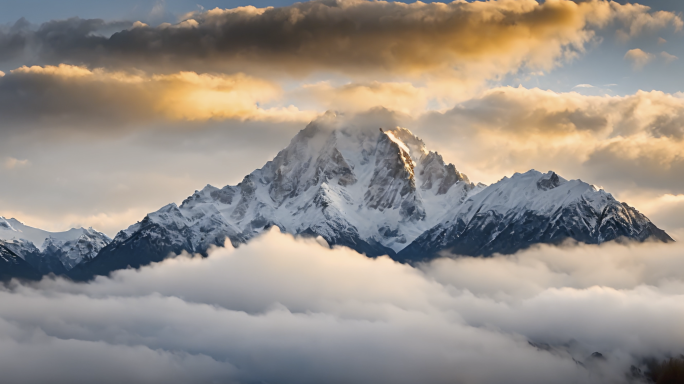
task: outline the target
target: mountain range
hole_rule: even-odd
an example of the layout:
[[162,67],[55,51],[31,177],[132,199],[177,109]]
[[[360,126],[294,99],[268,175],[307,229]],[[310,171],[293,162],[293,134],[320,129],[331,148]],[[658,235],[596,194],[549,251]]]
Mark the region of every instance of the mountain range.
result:
[[110,243],[111,239],[106,235],[91,228],[76,228],[63,232],[50,232],[28,226],[13,218],[9,219],[0,216],[0,245],[7,255],[11,254],[28,264],[39,276],[51,273],[58,275],[64,275],[74,267],[85,260],[93,259],[104,246]]
[[[17,236],[12,243],[0,224],[0,239],[6,239],[4,246],[28,262],[30,254],[37,254],[31,265],[41,273],[65,274],[75,280],[85,280],[130,266],[136,268],[185,251],[205,255],[210,247],[228,242],[237,247],[273,226],[295,235],[322,237],[330,245],[344,245],[371,257],[387,255],[400,262],[415,262],[432,259],[447,252],[471,256],[489,256],[495,253],[509,254],[538,243],[558,244],[569,239],[589,244],[626,239],[638,241],[654,240],[668,242],[673,240],[636,209],[618,201],[610,194],[580,180],[566,180],[553,172],[541,173],[534,170],[504,178],[491,185],[475,184],[435,152],[429,151],[422,140],[404,128],[381,129],[344,125],[335,121],[312,122],[292,139],[290,144],[262,167],[249,174],[238,185],[219,188],[209,185],[191,195],[179,205],[172,202],[118,233],[113,240],[92,229],[71,230],[72,235],[50,234],[33,238]],[[15,231],[28,231],[16,221],[4,220]],[[42,243],[37,252],[26,243]],[[66,271],[58,270],[57,259]]]

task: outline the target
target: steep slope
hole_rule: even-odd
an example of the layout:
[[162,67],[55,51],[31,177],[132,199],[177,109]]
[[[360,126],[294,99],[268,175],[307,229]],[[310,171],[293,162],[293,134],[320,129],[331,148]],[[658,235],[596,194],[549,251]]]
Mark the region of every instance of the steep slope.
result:
[[238,185],[218,188],[209,185],[193,194],[180,205],[170,204],[123,231],[93,260],[77,267],[69,273],[75,279],[82,280],[120,268],[135,267],[164,259],[171,253],[185,251],[203,253],[212,245],[223,245],[226,238],[235,246],[245,242],[273,225],[288,233],[323,237],[330,245],[344,245],[371,256],[394,255],[426,230],[438,224],[444,213],[459,205],[469,196],[483,188],[474,185],[451,164],[445,164],[440,154],[427,151],[423,142],[406,129],[398,128],[387,131],[331,124],[312,123],[294,137],[290,144],[263,167],[246,176]]
[[84,260],[94,258],[104,246],[111,242],[110,238],[94,229],[74,228],[64,232],[50,232],[28,226],[13,218],[8,220],[0,216],[0,240],[4,241],[4,245],[14,253],[43,274],[54,273],[59,275],[63,274]]
[[598,243],[623,238],[638,240],[652,239],[671,241],[670,237],[633,208],[617,201],[609,194],[579,180],[568,181],[551,172],[545,175],[535,171],[515,175],[490,186],[473,184],[451,164],[446,164],[439,154],[428,151],[422,141],[406,129],[397,128],[389,130],[343,125],[336,119],[314,121],[295,136],[287,147],[263,167],[249,174],[238,185],[219,188],[208,185],[185,200],[180,206],[169,204],[123,231],[93,259],[76,266],[68,275],[77,280],[86,280],[121,268],[142,266],[184,251],[205,254],[209,247],[223,244],[226,239],[234,246],[240,245],[272,226],[293,234],[323,237],[330,245],[344,245],[370,256],[388,255],[398,260],[409,262],[434,257],[441,251],[448,250],[465,255],[489,255],[496,252],[511,253],[535,243],[556,243],[568,238],[587,243]]
[[16,278],[30,280],[40,280],[42,275],[30,265],[15,253],[5,246],[4,242],[0,241],[0,281],[7,281],[13,278]]
[[105,235],[90,228],[86,229],[81,228],[82,234],[76,238],[69,240],[59,240],[52,237],[47,238],[42,246],[42,253],[44,257],[59,260],[66,269],[69,270],[84,261],[94,258],[105,246],[111,242],[111,239]]
[[614,199],[612,195],[579,180],[568,181],[551,172],[544,174],[533,170],[523,174],[516,174],[509,178],[505,178],[485,189],[448,213],[445,221],[428,230],[398,254],[396,259],[402,261],[416,261],[434,258],[441,250],[463,255],[477,256],[497,253],[510,254],[536,243],[559,243],[570,238],[590,245],[623,238],[641,241],[652,239],[667,242],[674,240],[635,209]]
[[29,264],[42,275],[46,275],[53,272],[56,275],[65,275],[67,270],[59,259],[43,252],[36,247],[33,243],[23,239],[13,239],[4,241],[0,240],[5,247],[10,250]]

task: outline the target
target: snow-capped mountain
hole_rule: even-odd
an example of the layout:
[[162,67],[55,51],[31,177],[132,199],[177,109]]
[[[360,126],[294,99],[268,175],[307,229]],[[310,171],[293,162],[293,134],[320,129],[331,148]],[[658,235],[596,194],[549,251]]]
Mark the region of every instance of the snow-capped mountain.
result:
[[34,268],[42,274],[52,273],[59,274],[64,274],[85,259],[90,259],[96,256],[99,251],[111,241],[109,237],[91,228],[75,228],[62,232],[50,232],[28,226],[13,218],[9,219],[0,216],[0,245],[2,245],[27,262]]
[[522,174],[517,173],[510,178],[505,177],[453,209],[444,217],[444,221],[423,234],[397,255],[397,259],[403,261],[416,261],[435,257],[441,251],[447,250],[453,253],[465,255],[490,255],[494,253],[513,253],[532,244],[543,243],[557,243],[570,239],[589,244],[597,244],[617,239],[626,238],[642,241],[652,239],[668,242],[673,240],[635,209],[614,199],[611,194],[579,180],[566,180],[551,171],[545,174],[532,170]]
[[544,175],[535,171],[505,179],[491,186],[473,184],[451,164],[446,164],[439,154],[427,150],[422,140],[403,127],[386,130],[343,125],[334,119],[312,122],[294,137],[289,145],[263,167],[247,175],[238,185],[219,188],[208,185],[185,200],[180,206],[169,204],[123,231],[91,261],[78,265],[68,274],[75,279],[85,279],[129,266],[135,267],[164,259],[171,253],[189,252],[204,253],[211,245],[222,245],[226,238],[236,247],[274,225],[288,233],[323,237],[331,245],[344,245],[371,256],[387,254],[400,260],[416,260],[434,256],[438,251],[452,248],[457,252],[468,255],[486,255],[496,252],[511,252],[537,242],[555,242],[567,237],[589,243],[599,243],[623,236],[639,240],[652,237],[665,241],[672,240],[635,210],[618,202],[610,195],[578,180],[567,181],[552,173]]
[[19,278],[23,279],[36,280],[40,279],[41,274],[34,269],[31,265],[20,257],[15,253],[0,242],[0,281],[6,281],[12,278]]

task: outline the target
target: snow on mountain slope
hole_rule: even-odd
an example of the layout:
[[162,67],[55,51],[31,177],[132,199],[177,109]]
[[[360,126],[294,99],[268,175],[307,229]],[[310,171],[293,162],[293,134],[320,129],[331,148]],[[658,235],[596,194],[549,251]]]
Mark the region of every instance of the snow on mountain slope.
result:
[[638,240],[655,239],[666,242],[673,241],[665,232],[659,229],[635,209],[614,199],[612,195],[580,180],[566,180],[551,171],[545,174],[532,170],[522,174],[517,173],[510,178],[505,178],[472,197],[446,215],[444,221],[423,234],[396,256],[400,261],[417,261],[434,257],[441,251],[448,250],[456,254],[471,255],[490,255],[494,253],[512,253],[535,243],[557,243],[569,238],[592,245],[622,238],[628,238]]
[[623,237],[639,240],[651,238],[667,241],[672,240],[636,210],[618,202],[609,194],[579,180],[568,181],[551,172],[547,174],[532,171],[506,178],[491,186],[473,184],[451,164],[446,164],[439,154],[427,150],[422,140],[403,127],[387,130],[344,123],[329,114],[299,132],[275,158],[245,177],[238,185],[219,188],[208,185],[183,201],[181,205],[169,204],[123,231],[91,261],[78,265],[68,275],[75,279],[83,280],[129,266],[138,267],[184,251],[204,254],[211,245],[223,245],[226,238],[236,247],[274,225],[288,233],[323,237],[330,245],[344,245],[370,256],[388,255],[404,262],[432,257],[446,248],[465,255],[487,255],[497,252],[510,253],[535,243],[553,243],[569,238],[588,243],[598,243]]
[[61,241],[69,241],[74,240],[92,229],[88,230],[83,228],[73,228],[67,231],[61,232],[50,232],[28,226],[13,218],[9,219],[0,216],[0,239],[6,240],[17,239],[23,239],[31,242],[36,245],[41,249],[44,242],[49,238]]
[[[335,118],[329,121],[312,123],[294,137],[289,145],[263,167],[246,176],[238,185],[218,188],[209,185],[193,194],[180,205],[169,204],[118,234],[110,245],[103,250],[95,261],[77,269],[74,276],[87,269],[96,274],[106,274],[111,267],[139,266],[141,257],[147,262],[163,259],[171,252],[185,251],[204,253],[212,245],[222,245],[226,238],[236,246],[261,233],[264,229],[275,225],[285,232],[323,237],[331,245],[345,245],[371,256],[387,254],[393,255],[427,230],[440,223],[443,215],[483,188],[472,183],[451,164],[445,164],[440,155],[425,148],[425,144],[408,130],[400,128],[386,130],[348,125],[341,126]],[[138,254],[138,249],[146,249],[147,255]]]
[[57,257],[68,271],[84,260],[88,260],[94,258],[99,252],[103,248],[112,241],[105,235],[90,228],[84,230],[79,237],[72,240],[60,240],[50,237],[43,243],[43,254],[47,256]]
[[62,232],[50,232],[28,226],[13,218],[9,219],[0,216],[0,239],[6,247],[40,271],[45,274],[51,272],[58,274],[62,274],[84,260],[95,257],[99,251],[111,241],[109,237],[91,228],[75,228]]

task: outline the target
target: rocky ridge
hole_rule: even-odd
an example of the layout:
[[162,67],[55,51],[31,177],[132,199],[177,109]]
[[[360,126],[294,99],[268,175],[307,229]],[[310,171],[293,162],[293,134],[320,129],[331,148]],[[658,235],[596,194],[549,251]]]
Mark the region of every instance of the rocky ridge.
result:
[[85,260],[93,259],[102,248],[112,241],[109,237],[91,228],[76,228],[63,232],[50,232],[28,226],[15,219],[7,219],[0,216],[0,245],[30,265],[35,271],[41,275],[52,273],[58,275],[64,275],[74,267]]
[[566,180],[553,172],[544,174],[534,171],[514,175],[490,186],[473,183],[453,165],[445,163],[441,155],[427,150],[422,140],[404,128],[382,129],[343,125],[334,120],[323,123],[319,121],[310,124],[293,138],[289,145],[263,167],[252,172],[236,185],[219,188],[208,185],[187,198],[181,205],[169,204],[121,232],[92,259],[77,266],[68,273],[73,279],[84,280],[122,268],[145,265],[184,251],[205,254],[209,247],[229,241],[233,246],[239,246],[273,225],[290,234],[322,237],[331,245],[344,245],[370,256],[388,255],[403,262],[413,262],[433,258],[444,252],[475,256],[514,252],[535,243],[558,243],[568,239],[593,244],[619,239],[673,241],[635,209],[617,201],[608,193],[579,180]]

